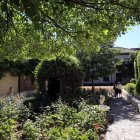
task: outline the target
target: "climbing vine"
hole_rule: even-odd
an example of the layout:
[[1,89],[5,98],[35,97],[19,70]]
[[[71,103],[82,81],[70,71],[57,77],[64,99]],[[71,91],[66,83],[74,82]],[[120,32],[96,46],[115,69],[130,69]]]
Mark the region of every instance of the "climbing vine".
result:
[[22,61],[18,60],[19,61],[14,61],[5,59],[5,60],[0,61],[0,77],[1,79],[4,75],[5,76],[6,73],[10,73],[12,75],[16,75],[20,74],[29,75],[33,74],[34,70],[36,66],[39,62],[39,60],[35,59],[26,60]]
[[52,77],[59,77],[62,85],[60,91],[62,95],[65,94],[65,96],[73,93],[81,86],[82,82],[82,76],[83,74],[80,65],[80,61],[79,63],[78,59],[73,56],[61,56],[55,59],[49,60],[47,60],[41,61],[36,68],[35,73],[35,74],[37,81],[37,87],[38,91],[42,93],[46,93],[46,88],[45,81]]

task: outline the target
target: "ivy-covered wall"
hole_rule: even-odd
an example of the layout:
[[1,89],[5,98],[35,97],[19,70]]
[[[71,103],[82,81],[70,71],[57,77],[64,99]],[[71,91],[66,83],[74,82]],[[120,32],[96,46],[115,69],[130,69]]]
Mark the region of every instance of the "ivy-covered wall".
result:
[[10,73],[11,75],[16,76],[20,74],[23,74],[27,76],[28,75],[32,75],[35,69],[35,68],[39,62],[39,60],[35,59],[26,60],[22,61],[18,60],[20,61],[11,61],[6,59],[2,61],[0,61],[0,79],[5,76],[6,73]]
[[52,77],[59,77],[60,79],[60,93],[61,97],[67,96],[71,96],[74,95],[75,92],[82,84],[83,73],[80,66],[80,63],[77,58],[76,58],[72,56],[65,56],[50,60],[45,60],[39,63],[39,64],[36,68],[35,72],[37,83],[37,87],[38,91],[42,93],[46,93],[47,92],[46,88],[45,81]]

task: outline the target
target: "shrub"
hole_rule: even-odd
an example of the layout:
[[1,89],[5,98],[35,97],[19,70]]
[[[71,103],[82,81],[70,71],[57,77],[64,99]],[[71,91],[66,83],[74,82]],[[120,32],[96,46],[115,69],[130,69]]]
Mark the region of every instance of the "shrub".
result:
[[[106,121],[106,111],[102,110],[99,106],[89,105],[86,104],[86,102],[80,102],[78,106],[78,110],[60,101],[50,106],[52,107],[47,108],[47,111],[37,117],[36,124],[34,127],[35,128],[39,128],[40,132],[40,139],[44,139],[43,138],[47,140],[52,139],[91,139],[98,140],[99,138],[99,133],[105,131],[107,122]],[[28,136],[34,136],[34,134],[28,134]],[[28,131],[25,132],[28,133]]]
[[[48,96],[50,99],[50,101],[56,101],[61,95],[61,98],[66,99],[64,98],[72,97],[70,98],[77,96],[77,91],[81,86],[82,85],[83,73],[81,68],[80,63],[75,57],[71,56],[62,56],[60,57],[55,59],[49,60],[45,60],[39,63],[39,64],[36,68],[35,72],[37,83],[37,88],[39,93],[44,94],[48,94]],[[58,90],[56,95],[56,91],[53,92],[55,93],[54,98],[51,93],[52,91],[51,86],[50,88],[49,84],[52,78],[57,78],[59,81],[60,82],[58,87],[55,89],[59,89]],[[46,87],[45,81],[48,81],[48,86]]]
[[131,94],[135,94],[136,93],[135,88],[136,88],[136,84],[132,83],[128,83],[125,85],[125,89]]
[[98,105],[100,104],[99,99],[100,101],[100,95],[106,96],[105,97],[106,100],[108,97],[109,90],[108,92],[108,90],[99,88],[100,89],[89,90],[91,89],[87,90],[83,89],[81,92],[81,96],[86,102],[91,104]]
[[140,92],[140,78],[139,78],[136,84],[136,92],[139,96]]
[[36,127],[36,123],[34,123],[30,120],[28,119],[25,123],[23,127],[23,132],[22,139],[24,139],[31,140],[29,139],[34,140],[39,140],[40,134],[39,128]]
[[22,103],[22,101],[20,105],[15,103],[10,104],[12,105],[2,103],[3,105],[0,109],[0,139],[3,140],[10,139],[15,140],[19,139],[36,140],[48,140],[55,139],[62,140],[60,139],[66,140],[64,139],[82,140],[86,140],[90,139],[99,140],[99,135],[106,130],[107,121],[106,120],[107,111],[99,106],[95,105],[88,105],[85,101],[79,102],[78,101],[77,108],[69,106],[68,104],[64,103],[60,100],[59,101],[52,105],[45,108],[44,107],[44,112],[41,114],[34,114],[34,118],[31,117],[30,112]]
[[[37,81],[37,84],[39,92],[46,93],[46,87],[44,82],[50,78],[51,77],[58,77],[64,82],[68,82],[69,79],[69,86],[80,87],[82,83],[82,79],[83,73],[81,69],[80,63],[78,59],[72,56],[68,56],[62,57],[62,56],[60,57],[55,59],[49,60],[45,60],[41,62],[40,62],[36,68],[35,73]],[[64,78],[67,77],[66,79]]]
[[15,140],[20,139],[20,138],[22,134],[20,130],[22,130],[22,128],[25,122],[28,118],[31,118],[31,114],[32,115],[29,109],[30,108],[28,108],[22,104],[23,100],[19,98],[15,97],[14,97],[12,102],[10,103],[5,99],[4,98],[1,102],[0,100],[0,140],[12,140],[10,139]]

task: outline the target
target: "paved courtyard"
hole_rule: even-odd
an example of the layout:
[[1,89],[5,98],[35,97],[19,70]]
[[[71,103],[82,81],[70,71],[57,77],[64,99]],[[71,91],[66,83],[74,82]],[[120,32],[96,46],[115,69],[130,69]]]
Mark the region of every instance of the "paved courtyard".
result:
[[140,140],[140,114],[137,113],[131,104],[130,104],[122,98],[114,98],[112,102],[111,108],[110,111],[110,115],[114,117],[114,120],[113,124],[109,125],[108,130],[106,134],[106,140]]

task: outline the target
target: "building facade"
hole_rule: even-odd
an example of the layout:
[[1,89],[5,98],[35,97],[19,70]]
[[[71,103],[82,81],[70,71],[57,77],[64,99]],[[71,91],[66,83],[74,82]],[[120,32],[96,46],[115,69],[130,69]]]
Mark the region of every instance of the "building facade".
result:
[[35,88],[34,77],[30,75],[31,76],[26,76],[22,74],[20,75],[14,76],[9,73],[6,73],[8,74],[4,74],[6,75],[0,79],[0,96],[6,96],[9,89],[11,86],[13,89],[13,93],[15,93],[27,91],[34,90]]

